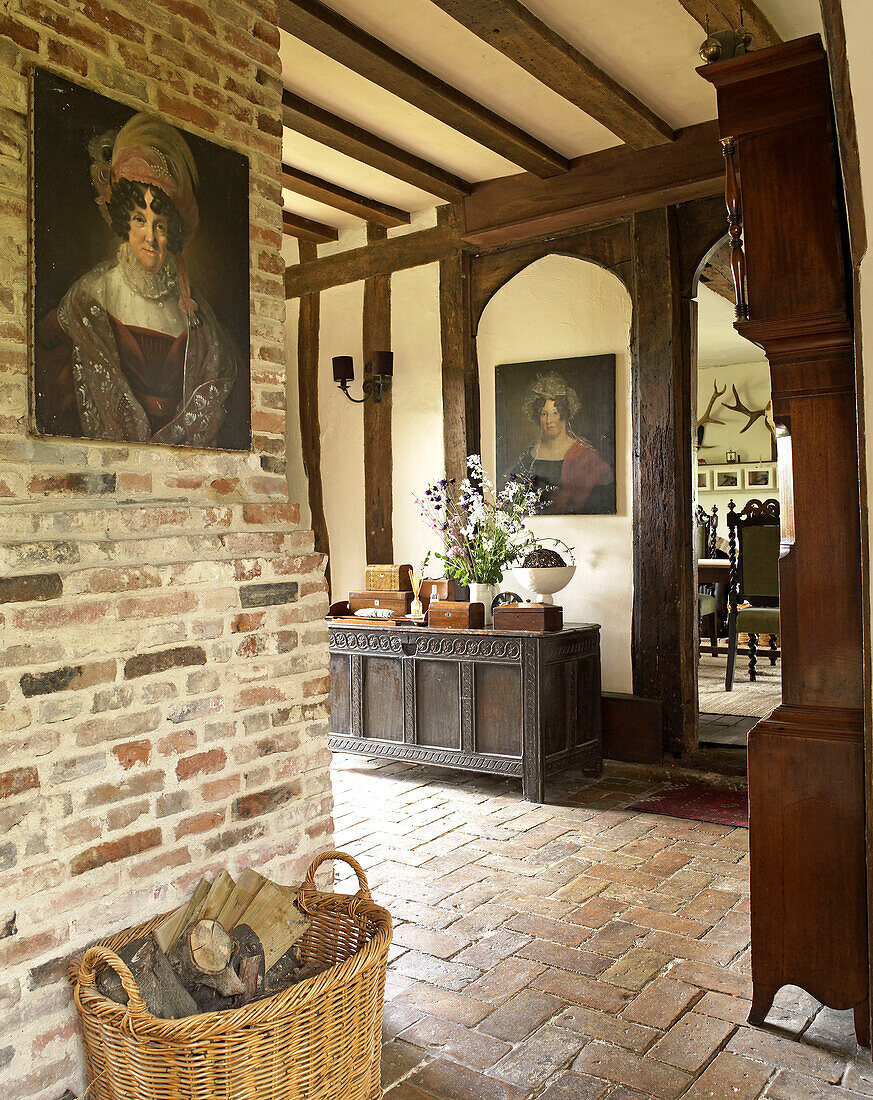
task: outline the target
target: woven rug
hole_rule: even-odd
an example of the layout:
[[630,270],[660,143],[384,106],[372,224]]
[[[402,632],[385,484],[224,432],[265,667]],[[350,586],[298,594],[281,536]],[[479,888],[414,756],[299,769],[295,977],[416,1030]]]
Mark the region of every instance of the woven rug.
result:
[[667,816],[708,822],[735,827],[748,827],[748,798],[746,790],[729,790],[698,783],[689,783],[673,786],[658,794],[634,803],[628,809]]
[[754,683],[748,680],[748,656],[741,654],[737,656],[733,689],[729,692],[725,691],[724,684],[727,658],[703,653],[700,657],[698,668],[698,696],[700,713],[738,715],[752,717],[766,717],[781,703],[781,660],[771,667],[768,659],[759,655],[756,672],[757,678]]

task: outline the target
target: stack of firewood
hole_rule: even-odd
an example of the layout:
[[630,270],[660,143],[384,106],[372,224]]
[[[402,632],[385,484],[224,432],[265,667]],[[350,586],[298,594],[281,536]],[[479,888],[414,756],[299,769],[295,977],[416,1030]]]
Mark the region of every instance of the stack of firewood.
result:
[[[276,993],[327,968],[303,965],[295,945],[310,925],[295,905],[291,889],[278,886],[251,869],[245,869],[236,883],[226,870],[210,881],[202,878],[189,901],[165,917],[150,934],[135,939],[117,952],[128,966],[149,1011],[156,1017],[171,1019],[237,1007]],[[107,966],[98,974],[97,985],[103,995],[124,1005],[129,999],[116,972]]]

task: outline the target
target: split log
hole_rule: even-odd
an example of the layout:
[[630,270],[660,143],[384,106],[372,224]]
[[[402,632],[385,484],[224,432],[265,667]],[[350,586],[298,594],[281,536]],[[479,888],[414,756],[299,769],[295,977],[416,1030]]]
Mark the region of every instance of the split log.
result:
[[248,925],[240,924],[232,931],[232,939],[234,944],[233,965],[246,990],[239,998],[237,1004],[241,1005],[256,998],[263,990],[265,971],[264,951],[259,937]]
[[240,874],[235,887],[215,918],[230,932],[238,924],[243,922],[242,918],[246,910],[261,889],[268,882],[266,878],[250,868],[246,868]]
[[271,995],[293,983],[293,976],[303,965],[297,948],[293,945],[268,969],[265,975],[263,985],[263,991],[265,995]]
[[[196,1002],[185,988],[153,935],[137,938],[116,952],[128,966],[149,1011],[156,1017],[166,1019],[176,1019],[195,1014],[198,1010]],[[116,972],[108,966],[97,975],[97,988],[103,995],[120,1004],[127,1004],[128,997]]]
[[153,933],[156,940],[162,951],[167,952],[173,945],[181,933],[191,921],[196,919],[211,889],[211,882],[204,877],[198,884],[190,900],[167,916]]
[[201,919],[190,924],[171,949],[168,955],[169,961],[184,985],[196,997],[197,988],[203,986],[216,991],[221,997],[233,997],[244,992],[244,987],[232,965],[233,939],[218,921]]
[[224,870],[218,874],[212,883],[199,915],[199,919],[217,919],[223,907],[235,888],[235,883],[228,871]]
[[285,892],[271,882],[266,880],[238,922],[250,926],[259,938],[263,946],[265,958],[265,966],[268,971],[308,929],[310,923],[297,908],[291,895]]

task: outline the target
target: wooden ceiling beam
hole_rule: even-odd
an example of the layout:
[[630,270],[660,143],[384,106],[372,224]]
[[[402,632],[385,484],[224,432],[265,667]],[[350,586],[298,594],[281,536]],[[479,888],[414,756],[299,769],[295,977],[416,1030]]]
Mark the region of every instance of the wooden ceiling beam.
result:
[[472,185],[451,173],[347,121],[285,89],[283,93],[283,125],[357,160],[429,193],[450,201],[457,201],[472,192]]
[[568,162],[565,157],[545,144],[392,49],[318,0],[279,0],[279,27],[369,80],[521,167],[545,178],[567,170]]
[[644,148],[673,141],[673,129],[626,89],[597,66],[517,0],[431,0],[434,4],[489,45],[502,53],[545,85],[592,117],[633,148]]
[[282,184],[283,188],[350,214],[368,223],[390,228],[410,223],[411,213],[372,199],[283,163],[282,168]]
[[543,181],[528,173],[482,182],[464,203],[466,226],[463,239],[479,248],[488,249],[668,205],[724,192],[724,167],[717,120],[678,130],[674,143],[637,151],[622,145],[575,159],[568,174]]
[[323,223],[283,210],[283,230],[285,234],[297,237],[301,239],[317,243],[326,243],[338,240],[338,230]]
[[[707,15],[709,18],[711,31],[731,29],[736,30],[740,22],[739,14],[740,0],[679,0],[683,8],[705,29]],[[742,0],[743,18],[744,25],[753,33],[751,48],[754,50],[779,44],[783,40],[770,21],[753,0]]]
[[286,267],[285,275],[285,297],[292,298],[323,291],[331,287],[360,281],[436,262],[456,253],[465,246],[452,226],[440,225],[430,228],[371,242],[364,246]]

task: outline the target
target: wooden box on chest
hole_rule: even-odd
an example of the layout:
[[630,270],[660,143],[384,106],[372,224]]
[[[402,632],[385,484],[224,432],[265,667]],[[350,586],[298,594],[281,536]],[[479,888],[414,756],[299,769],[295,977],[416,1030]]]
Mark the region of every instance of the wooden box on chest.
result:
[[491,773],[521,777],[525,799],[543,802],[545,774],[576,765],[596,775],[601,769],[601,709],[599,627],[594,625],[571,626],[547,636],[496,630],[418,629],[330,622],[331,674],[331,749]]

